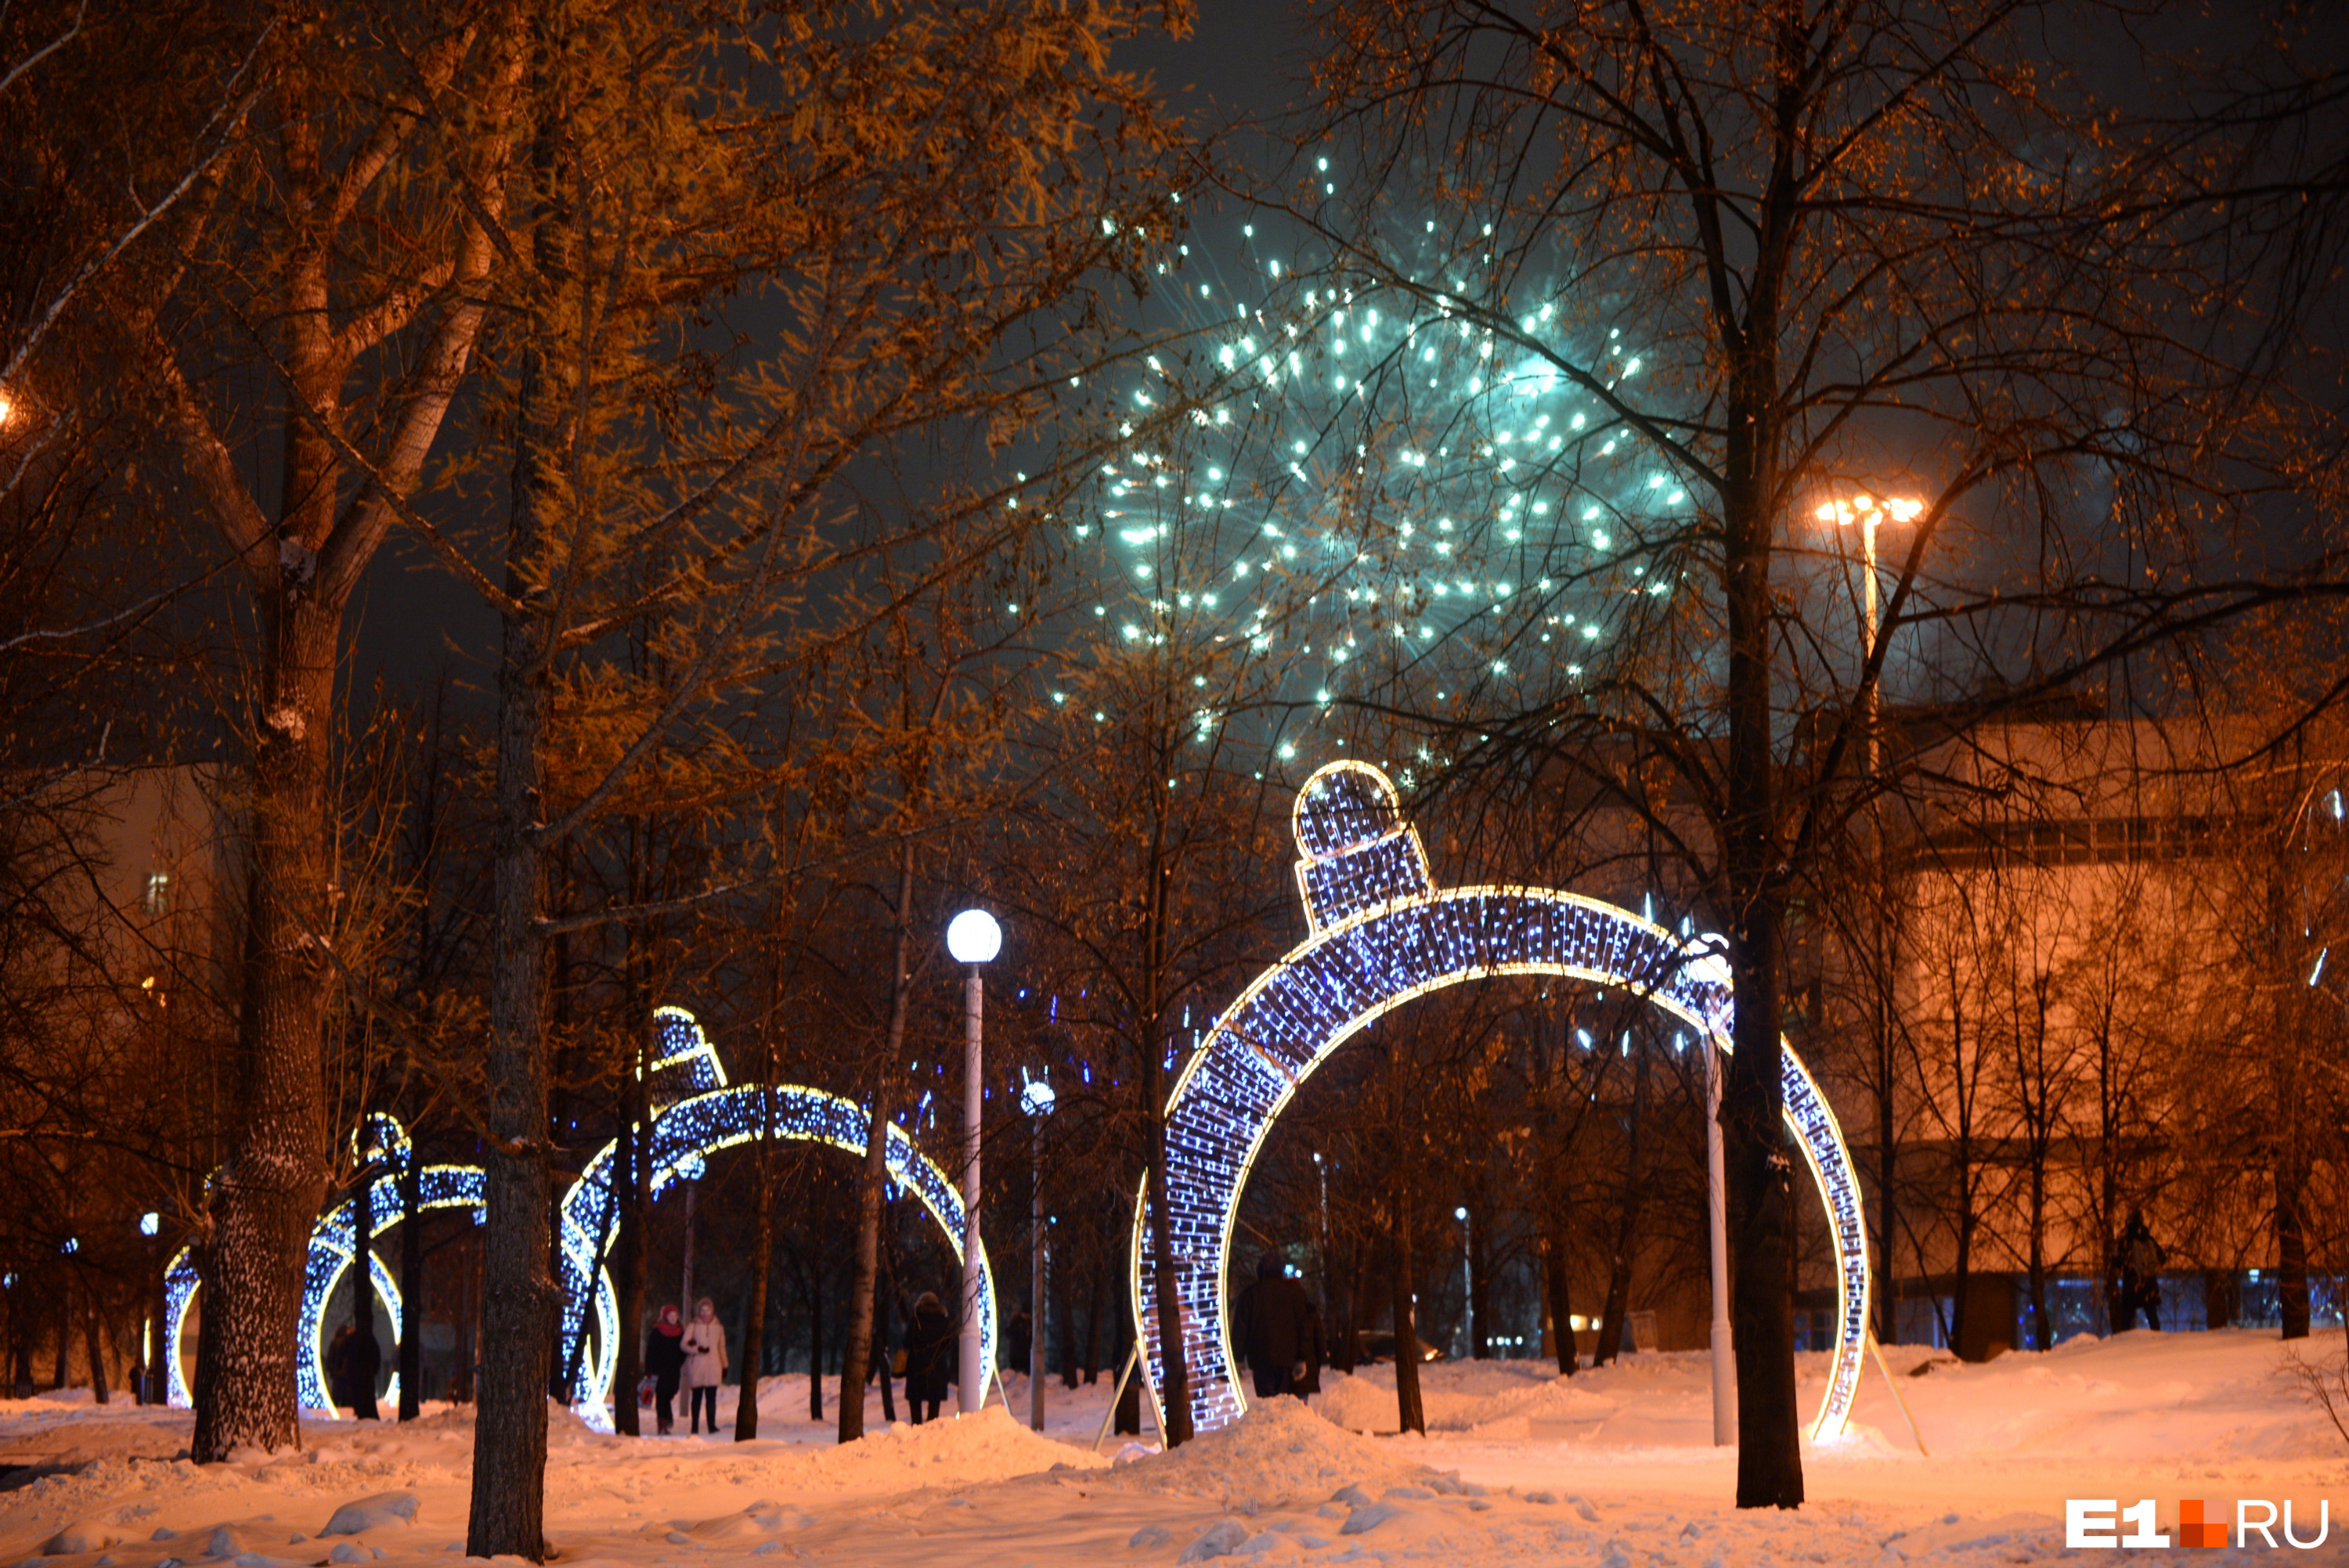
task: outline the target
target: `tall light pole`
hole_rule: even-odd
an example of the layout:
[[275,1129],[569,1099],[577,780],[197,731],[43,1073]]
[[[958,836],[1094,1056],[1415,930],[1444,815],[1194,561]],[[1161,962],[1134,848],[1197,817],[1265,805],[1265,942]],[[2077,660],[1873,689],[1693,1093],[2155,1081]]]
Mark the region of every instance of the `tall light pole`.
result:
[[[1817,520],[1843,526],[1857,525],[1861,532],[1864,565],[1862,665],[1874,653],[1878,634],[1878,591],[1876,536],[1878,524],[1887,520],[1899,523],[1909,522],[1923,512],[1923,504],[1916,500],[1878,498],[1862,492],[1848,500],[1826,502],[1817,509]],[[1873,778],[1877,764],[1878,681],[1868,680],[1862,691],[1866,777]]]
[[[1897,1306],[1890,1287],[1893,1271],[1892,1144],[1894,1118],[1890,1025],[1883,985],[1879,983],[1877,995],[1875,1037],[1878,1132],[1878,1209],[1879,1232],[1877,1264],[1881,1319],[1888,1335],[1897,1326]],[[1861,531],[1864,570],[1862,665],[1874,653],[1878,634],[1878,591],[1875,531],[1883,520],[1907,524],[1924,512],[1923,503],[1913,499],[1875,498],[1862,492],[1847,501],[1831,501],[1817,508],[1817,519],[1842,526],[1858,525]],[[1878,680],[1866,680],[1862,693],[1864,784],[1872,788],[1878,763]],[[1890,972],[1887,953],[1878,951],[1877,967],[1880,975]],[[1878,932],[1889,931],[1889,922],[1879,922]],[[1872,794],[1868,801],[1872,821],[1875,803]]]
[[1031,1429],[1040,1433],[1045,1428],[1047,1291],[1048,1287],[1045,1217],[1040,1195],[1041,1141],[1044,1124],[1053,1109],[1056,1096],[1048,1082],[1039,1079],[1024,1085],[1020,1106],[1030,1119],[1031,1133],[1031,1171],[1030,1325],[1029,1366]]
[[1717,1041],[1708,1030],[1699,1036],[1705,1066],[1708,1229],[1713,1306],[1710,1342],[1714,1446],[1734,1446],[1737,1441],[1736,1389],[1730,1302],[1723,1138],[1720,1119],[1723,1082]]
[[990,1369],[984,1366],[984,1341],[978,1313],[981,1297],[980,1206],[983,1099],[982,1015],[983,995],[982,966],[996,957],[1001,946],[1001,928],[988,913],[974,909],[959,913],[949,923],[946,937],[951,957],[965,965],[966,1058],[963,1274],[958,1361],[957,1411],[975,1416],[983,1407]]
[[1464,1253],[1464,1358],[1474,1358],[1475,1355],[1473,1246],[1473,1222],[1468,1209],[1464,1206],[1455,1207],[1455,1220],[1462,1224]]

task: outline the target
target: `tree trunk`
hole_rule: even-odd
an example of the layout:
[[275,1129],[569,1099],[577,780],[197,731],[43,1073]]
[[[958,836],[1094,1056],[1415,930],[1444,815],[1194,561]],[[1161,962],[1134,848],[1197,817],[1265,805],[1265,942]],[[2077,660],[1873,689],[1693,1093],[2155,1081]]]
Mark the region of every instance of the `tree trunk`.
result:
[[1793,1352],[1791,1270],[1793,1258],[1792,1171],[1783,1123],[1780,969],[1781,922],[1772,841],[1767,666],[1767,620],[1765,558],[1733,571],[1731,776],[1740,811],[1731,836],[1743,875],[1732,953],[1735,1047],[1724,1080],[1722,1115],[1729,1204],[1733,1346],[1737,1375],[1739,1430],[1737,1506],[1797,1508],[1805,1499]]
[[1628,1181],[1610,1262],[1609,1284],[1593,1366],[1603,1366],[1619,1357],[1621,1339],[1629,1309],[1628,1301],[1632,1272],[1633,1253],[1646,1189],[1641,1164],[1643,1124],[1650,1080],[1650,1057],[1643,1051],[1637,1059],[1627,1159]]
[[[543,1532],[548,1389],[560,1320],[560,1293],[549,1267],[552,1149],[545,1033],[548,975],[545,758],[551,713],[552,631],[542,609],[551,598],[542,580],[564,490],[562,424],[566,400],[541,342],[556,329],[525,325],[517,399],[522,411],[512,481],[503,587],[515,603],[503,616],[497,695],[491,921],[490,1015],[485,1058],[486,1126],[482,1148],[487,1215],[483,1234],[481,1371],[466,1554],[544,1561],[548,1549]],[[551,114],[537,131],[531,158],[543,193],[559,187],[564,129]],[[535,216],[538,276],[561,277],[568,269],[561,225],[544,207]],[[542,54],[557,46],[543,36],[534,41]]]
[[[735,1441],[752,1441],[759,1434],[758,1392],[763,1363],[765,1326],[773,1243],[773,1175],[771,1166],[773,1098],[770,1089],[761,1088],[761,1132],[757,1151],[752,1258],[741,1342]],[[769,1081],[771,1085],[773,1064],[769,1062]]]
[[1571,1322],[1571,1261],[1568,1222],[1568,1213],[1562,1191],[1555,1197],[1549,1212],[1550,1226],[1543,1257],[1557,1362],[1560,1376],[1572,1377],[1578,1369],[1578,1349]]
[[1896,1108],[1893,1077],[1894,1061],[1889,1013],[1882,993],[1889,982],[1889,966],[1880,965],[1877,983],[1875,1046],[1877,1057],[1876,1106],[1878,1127],[1876,1216],[1878,1232],[1877,1336],[1879,1345],[1899,1343],[1897,1284],[1893,1247],[1896,1232],[1895,1184],[1897,1174]]
[[698,1305],[694,1292],[695,1256],[698,1224],[697,1203],[698,1181],[698,1178],[684,1181],[684,1234],[682,1252],[680,1314],[688,1323],[693,1321]]
[[329,1166],[322,1052],[331,982],[323,944],[332,928],[327,849],[327,747],[334,718],[332,694],[341,603],[308,595],[310,578],[264,598],[262,691],[253,750],[243,987],[233,1093],[240,1135],[214,1181],[212,1238],[203,1251],[205,1330],[198,1345],[191,1456],[199,1463],[220,1462],[238,1448],[285,1449],[299,1445],[295,1360],[308,1236],[326,1196]]
[[2303,1211],[2307,1171],[2290,1161],[2279,1161],[2275,1173],[2276,1193],[2275,1220],[2279,1256],[2279,1302],[2282,1318],[2282,1337],[2287,1341],[2309,1337],[2311,1330],[2311,1306],[2305,1222]]
[[647,1217],[643,1197],[640,1154],[647,1115],[645,1045],[649,1025],[644,1014],[631,1006],[628,1037],[635,1043],[623,1094],[623,1112],[613,1161],[614,1200],[618,1214],[614,1262],[619,1329],[615,1374],[615,1428],[622,1436],[642,1436],[642,1422],[637,1390],[644,1376],[642,1352],[645,1326],[645,1230]]
[[402,1332],[398,1348],[400,1391],[397,1419],[405,1423],[418,1418],[420,1412],[422,1336],[426,1320],[427,1298],[421,1231],[420,1175],[424,1156],[411,1145],[400,1182],[402,1203],[401,1270],[400,1286],[403,1298]]
[[1192,1433],[1185,1349],[1180,1300],[1176,1284],[1165,1172],[1166,1152],[1160,1044],[1151,1046],[1150,1070],[1145,1074],[1150,1148],[1148,1183],[1154,1274],[1154,1301],[1158,1320],[1163,1377],[1160,1401],[1166,1427],[1165,1440],[1170,1448],[1188,1440]]
[[1400,1431],[1425,1433],[1425,1422],[1420,1381],[1420,1346],[1416,1332],[1413,1282],[1415,1275],[1413,1231],[1406,1204],[1398,1201],[1392,1245],[1393,1265],[1390,1277],[1394,1343],[1394,1362]]
[[82,1329],[86,1353],[88,1361],[94,1402],[98,1405],[110,1404],[110,1390],[108,1367],[102,1346],[97,1305],[90,1293],[86,1288],[83,1293]]
[[885,1045],[870,1079],[867,1139],[859,1187],[859,1211],[837,1431],[840,1443],[853,1441],[863,1436],[863,1399],[847,1398],[849,1387],[864,1388],[874,1354],[872,1342],[882,1211],[886,1182],[886,1137],[891,1110],[881,1087],[898,1072],[910,996],[909,954],[915,847],[909,837],[901,847],[890,1009]]
[[[1142,1432],[1142,1376],[1137,1368],[1135,1375],[1127,1380],[1118,1394],[1113,1414],[1113,1430],[1116,1434],[1137,1436]],[[1113,1357],[1122,1371],[1132,1350],[1134,1327],[1131,1313],[1120,1311],[1112,1321],[1116,1331]]]
[[823,1350],[824,1295],[822,1260],[820,1256],[810,1262],[807,1278],[810,1307],[810,1418],[820,1422],[823,1418]]
[[2034,1150],[2030,1191],[2027,1284],[2032,1318],[2033,1349],[2044,1351],[2052,1347],[2050,1321],[2045,1303],[2046,1173],[2046,1151],[2043,1149]]

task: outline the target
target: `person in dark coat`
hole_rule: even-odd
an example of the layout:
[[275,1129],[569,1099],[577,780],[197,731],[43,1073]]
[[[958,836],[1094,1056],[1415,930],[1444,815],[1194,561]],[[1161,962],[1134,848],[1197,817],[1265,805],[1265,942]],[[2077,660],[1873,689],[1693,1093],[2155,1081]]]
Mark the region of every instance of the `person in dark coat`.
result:
[[355,1329],[347,1323],[334,1335],[323,1357],[329,1404],[338,1408],[350,1408],[354,1404],[349,1372],[350,1346]]
[[1311,1304],[1300,1283],[1288,1276],[1278,1253],[1268,1252],[1258,1260],[1257,1282],[1241,1297],[1238,1316],[1244,1354],[1251,1370],[1257,1396],[1268,1398],[1290,1392],[1302,1397],[1300,1386],[1305,1381],[1307,1351],[1312,1341]]
[[382,1354],[370,1321],[362,1320],[354,1326],[348,1341],[346,1367],[350,1405],[357,1419],[374,1420],[380,1419],[377,1401],[377,1381],[382,1367]]
[[916,1425],[936,1417],[954,1373],[957,1347],[954,1324],[935,1293],[926,1293],[917,1300],[903,1342],[906,1358],[905,1391],[912,1422]]
[[1028,1312],[1014,1312],[1004,1331],[1003,1369],[1024,1374],[1030,1371],[1033,1327],[1033,1321]]
[[673,1402],[680,1384],[686,1357],[682,1343],[683,1326],[678,1307],[664,1305],[647,1343],[644,1358],[645,1372],[655,1379],[657,1398],[657,1435],[668,1436],[673,1429]]
[[2116,1332],[2134,1328],[2137,1313],[2142,1310],[2149,1327],[2159,1332],[2159,1273],[2167,1255],[2147,1225],[2140,1210],[2133,1208],[2114,1252],[2119,1275],[2120,1318],[2116,1325]]

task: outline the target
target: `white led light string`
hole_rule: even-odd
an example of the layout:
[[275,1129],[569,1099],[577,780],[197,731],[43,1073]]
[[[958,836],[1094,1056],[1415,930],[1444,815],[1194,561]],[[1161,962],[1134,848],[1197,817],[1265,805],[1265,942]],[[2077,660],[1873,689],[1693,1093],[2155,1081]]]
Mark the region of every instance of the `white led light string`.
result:
[[[1178,1079],[1165,1109],[1169,1216],[1194,1431],[1212,1430],[1245,1410],[1223,1312],[1232,1232],[1247,1175],[1273,1122],[1306,1078],[1351,1035],[1405,1001],[1464,980],[1506,975],[1554,975],[1630,988],[1729,1050],[1732,1006],[1725,959],[1704,941],[1685,941],[1630,912],[1569,892],[1504,885],[1435,889],[1415,831],[1399,817],[1392,783],[1369,764],[1345,761],[1320,769],[1300,789],[1296,830],[1306,858],[1297,870],[1313,933],[1251,984],[1219,1018]],[[1784,1050],[1785,1108],[1822,1195],[1837,1254],[1837,1333],[1826,1390],[1810,1432],[1835,1436],[1847,1424],[1862,1363],[1870,1289],[1858,1181],[1832,1110],[1791,1048]],[[1129,1280],[1154,1400],[1164,1381],[1145,1184],[1138,1197]]]

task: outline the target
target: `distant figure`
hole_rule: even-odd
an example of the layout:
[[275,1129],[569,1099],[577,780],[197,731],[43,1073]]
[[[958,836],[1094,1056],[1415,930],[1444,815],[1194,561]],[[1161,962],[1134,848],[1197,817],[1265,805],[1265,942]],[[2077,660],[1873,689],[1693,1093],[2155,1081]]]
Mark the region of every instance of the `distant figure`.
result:
[[713,1301],[704,1296],[697,1304],[693,1321],[687,1326],[679,1341],[685,1355],[684,1377],[690,1403],[689,1435],[698,1435],[705,1405],[708,1412],[708,1429],[712,1436],[717,1434],[717,1393],[729,1362],[725,1331],[716,1317]]
[[1240,1298],[1237,1315],[1244,1348],[1258,1397],[1267,1398],[1292,1393],[1300,1398],[1307,1375],[1307,1353],[1313,1338],[1312,1305],[1299,1282],[1288,1277],[1278,1253],[1268,1251],[1258,1259],[1257,1282]]
[[905,1392],[912,1423],[920,1424],[937,1416],[952,1375],[957,1348],[954,1326],[935,1293],[925,1293],[917,1301],[905,1336],[904,1347],[906,1357]]
[[370,1322],[363,1319],[353,1327],[348,1343],[346,1366],[350,1395],[349,1403],[357,1419],[379,1420],[377,1400],[377,1382],[383,1358]]
[[347,1324],[334,1334],[323,1358],[329,1404],[338,1408],[351,1408],[354,1405],[349,1370],[352,1339],[355,1332],[352,1325]]
[[673,1432],[673,1404],[687,1361],[682,1343],[683,1325],[678,1308],[674,1305],[662,1306],[647,1345],[644,1360],[645,1370],[655,1381],[657,1398],[657,1435],[667,1436]]
[[1024,1374],[1030,1370],[1034,1320],[1027,1311],[1014,1312],[1007,1326],[1004,1336],[1004,1366],[1006,1369]]
[[2139,1209],[2132,1208],[2126,1226],[2116,1245],[2115,1257],[2119,1277],[2120,1319],[2116,1325],[2116,1332],[2134,1328],[2137,1314],[2141,1309],[2150,1329],[2160,1331],[2159,1311],[2160,1300],[2159,1274],[2167,1254],[2152,1234]]

